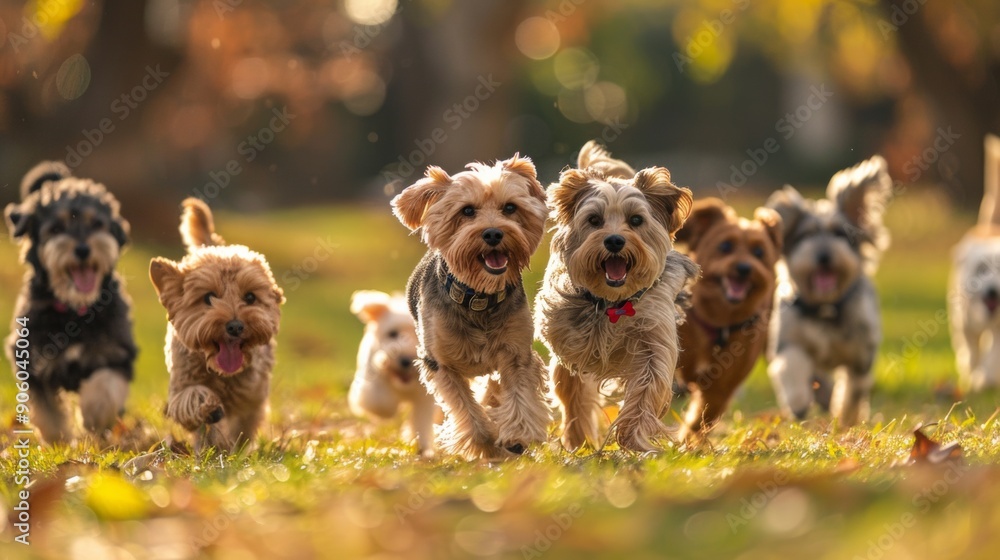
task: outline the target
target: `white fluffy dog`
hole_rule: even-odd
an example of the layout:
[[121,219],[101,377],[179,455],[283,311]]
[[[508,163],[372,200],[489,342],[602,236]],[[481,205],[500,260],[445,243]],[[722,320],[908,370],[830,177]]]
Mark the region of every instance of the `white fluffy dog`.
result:
[[417,355],[417,340],[414,323],[404,297],[376,291],[358,291],[352,295],[351,310],[365,325],[365,331],[359,349],[356,373],[349,392],[349,405],[354,414],[388,420],[396,415],[401,403],[410,403],[412,408],[409,425],[416,436],[419,453],[425,457],[433,453],[433,431],[435,418],[440,412],[433,398],[419,380],[419,373],[414,362]]
[[954,264],[949,293],[949,311],[951,327],[951,338],[957,361],[957,368],[968,388],[974,391],[1000,386],[1000,263],[1000,138],[989,134],[985,139],[985,160],[984,193],[979,216],[979,223],[968,232],[954,250]]

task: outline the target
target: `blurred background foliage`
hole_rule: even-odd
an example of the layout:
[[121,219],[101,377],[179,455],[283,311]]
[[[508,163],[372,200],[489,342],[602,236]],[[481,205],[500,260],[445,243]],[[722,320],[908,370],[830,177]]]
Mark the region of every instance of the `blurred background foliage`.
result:
[[[213,203],[242,211],[319,202],[385,198],[413,181],[428,162],[455,169],[469,161],[499,158],[519,150],[538,161],[544,183],[551,180],[584,140],[601,137],[619,154],[639,164],[667,164],[678,183],[695,188],[698,194],[718,194],[730,186],[767,191],[783,183],[822,185],[833,171],[878,151],[886,155],[898,180],[939,183],[959,205],[975,206],[981,194],[983,133],[1000,131],[1000,5],[994,0],[481,0],[474,2],[437,0],[1,0],[0,9],[0,141],[0,203],[14,199],[19,176],[40,158],[57,158],[112,187],[145,235],[174,238],[175,204],[184,194],[208,193]],[[771,137],[779,147],[762,164],[760,147]],[[288,126],[267,129],[282,110]],[[816,91],[827,92],[825,101],[809,106]]]

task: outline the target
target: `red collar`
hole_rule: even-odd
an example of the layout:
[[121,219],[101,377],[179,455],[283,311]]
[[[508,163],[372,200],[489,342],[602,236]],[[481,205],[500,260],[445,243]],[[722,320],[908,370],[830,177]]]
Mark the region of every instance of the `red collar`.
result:
[[[59,313],[68,313],[70,310],[69,306],[63,302],[56,299],[53,304],[53,308]],[[89,310],[89,306],[81,306],[75,309],[78,316],[82,317],[86,315]]]

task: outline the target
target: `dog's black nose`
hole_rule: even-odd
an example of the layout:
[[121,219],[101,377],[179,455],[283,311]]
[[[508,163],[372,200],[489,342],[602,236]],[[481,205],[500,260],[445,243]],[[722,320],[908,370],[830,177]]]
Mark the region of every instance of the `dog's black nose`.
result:
[[226,325],[226,332],[231,336],[237,337],[241,335],[244,329],[244,322],[237,320],[231,320]]
[[608,251],[613,253],[617,253],[621,251],[625,246],[626,242],[625,238],[619,235],[608,235],[604,240],[604,245]]
[[752,271],[752,267],[751,264],[744,262],[738,262],[735,268],[737,275],[742,278],[749,276]]
[[830,266],[831,262],[832,262],[832,258],[830,253],[826,251],[821,251],[823,252],[818,253],[816,258],[818,266],[826,267]]
[[500,229],[494,228],[489,228],[484,231],[482,235],[483,240],[489,245],[494,247],[498,245],[502,240],[504,235]]
[[399,365],[405,369],[410,367],[414,365],[414,359],[407,357],[401,357],[399,360]]
[[1000,296],[1000,292],[998,292],[997,288],[991,286],[986,290],[985,294],[986,298],[993,299],[998,299]]
[[74,250],[74,254],[78,259],[83,260],[87,259],[91,253],[91,248],[86,243],[81,243],[76,246]]

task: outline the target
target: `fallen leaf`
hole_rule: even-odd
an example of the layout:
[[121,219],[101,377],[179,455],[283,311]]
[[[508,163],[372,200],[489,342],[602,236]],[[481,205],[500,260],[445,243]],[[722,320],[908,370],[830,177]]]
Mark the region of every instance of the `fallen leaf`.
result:
[[952,460],[959,460],[963,457],[963,452],[961,447],[956,441],[944,446],[925,435],[919,427],[914,431],[915,441],[909,457],[912,462],[920,462],[932,464],[940,464]]

